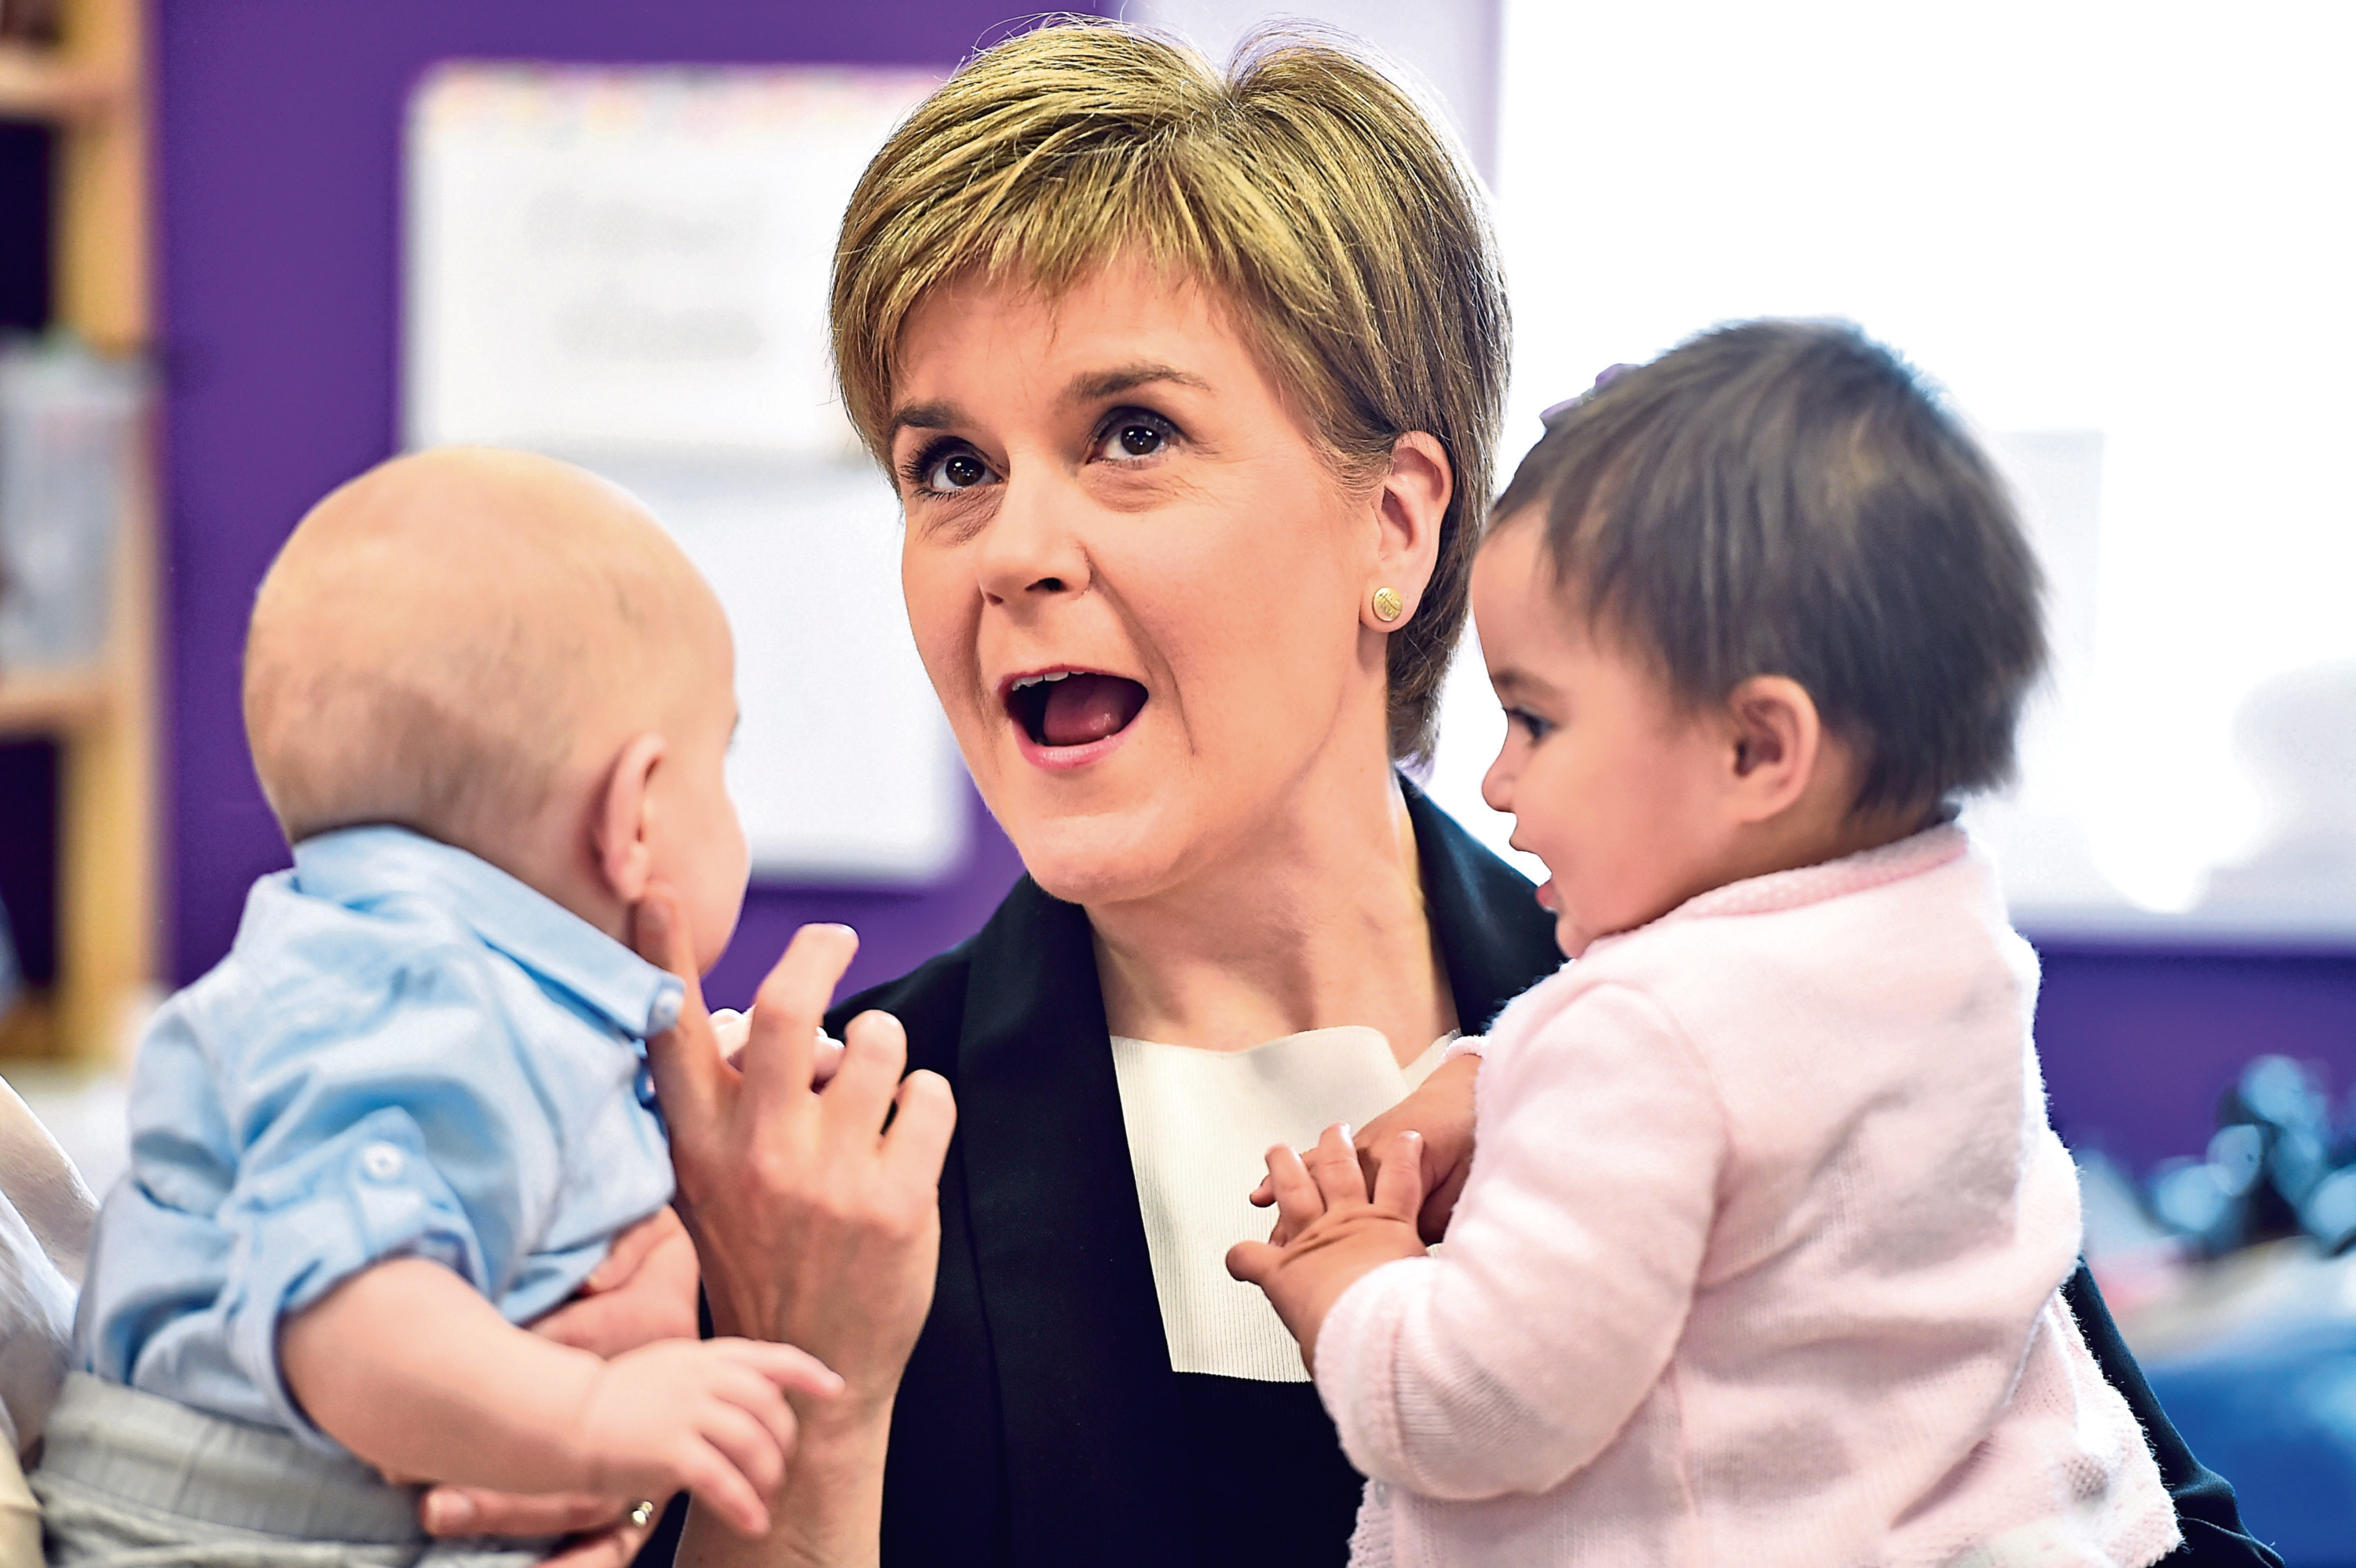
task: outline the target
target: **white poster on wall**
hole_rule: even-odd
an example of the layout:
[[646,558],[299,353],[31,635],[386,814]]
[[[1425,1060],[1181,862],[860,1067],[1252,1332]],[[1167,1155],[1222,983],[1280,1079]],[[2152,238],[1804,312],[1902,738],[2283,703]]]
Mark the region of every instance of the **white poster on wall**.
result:
[[437,68],[411,101],[407,169],[403,417],[410,446],[476,442],[529,448],[574,460],[634,489],[662,519],[718,591],[735,632],[743,719],[730,775],[759,876],[802,880],[911,883],[942,876],[966,848],[969,795],[962,767],[916,658],[897,590],[898,508],[887,483],[862,455],[833,393],[824,325],[829,268],[841,215],[861,170],[893,127],[940,79],[926,74],[807,68],[585,68],[464,61]]

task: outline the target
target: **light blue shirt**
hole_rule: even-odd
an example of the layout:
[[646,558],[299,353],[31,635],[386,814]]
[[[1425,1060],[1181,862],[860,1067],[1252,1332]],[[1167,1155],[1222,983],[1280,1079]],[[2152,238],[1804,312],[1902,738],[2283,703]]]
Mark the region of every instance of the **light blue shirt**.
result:
[[359,1271],[391,1256],[423,1256],[458,1272],[513,1323],[526,1323],[566,1299],[605,1255],[614,1235],[668,1202],[674,1187],[667,1144],[644,1070],[644,1039],[676,1021],[683,990],[679,981],[540,893],[470,854],[393,827],[366,827],[324,834],[295,846],[294,870],[265,877],[252,888],[230,955],[163,1007],[144,1039],[131,1089],[132,1167],[103,1203],[75,1328],[80,1364],[102,1377],[235,1420],[278,1427],[331,1450],[284,1386],[275,1350],[278,1324]]

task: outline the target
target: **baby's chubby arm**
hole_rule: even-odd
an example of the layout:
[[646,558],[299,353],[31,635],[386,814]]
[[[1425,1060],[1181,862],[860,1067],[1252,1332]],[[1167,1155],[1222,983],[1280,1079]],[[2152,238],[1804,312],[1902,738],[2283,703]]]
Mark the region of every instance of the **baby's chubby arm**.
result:
[[[1338,1270],[1303,1251],[1304,1244],[1365,1228],[1410,1243],[1422,1162],[1396,1136],[1381,1149],[1384,1173],[1401,1168],[1387,1203],[1379,1180],[1372,1204],[1341,1189],[1357,1178],[1343,1139],[1310,1158],[1323,1200],[1284,1203],[1308,1216],[1280,1246],[1236,1248],[1229,1267],[1262,1285],[1313,1354],[1312,1374],[1353,1463],[1365,1473],[1430,1497],[1465,1499],[1550,1489],[1593,1460],[1650,1395],[1676,1349],[1708,1244],[1727,1140],[1725,1115],[1708,1070],[1679,1030],[1649,998],[1625,987],[1596,986],[1527,1024],[1504,1057],[1494,1051],[1483,1067],[1482,1157],[1439,1255],[1418,1258],[1399,1244],[1387,1260],[1363,1243],[1350,1268]],[[1301,1275],[1289,1305],[1284,1273]],[[1272,1150],[1273,1172],[1290,1155]]]
[[1414,1225],[1423,1196],[1419,1135],[1409,1129],[1397,1134],[1379,1149],[1377,1176],[1367,1191],[1346,1124],[1331,1125],[1305,1158],[1282,1144],[1268,1150],[1269,1189],[1280,1213],[1269,1243],[1241,1242],[1230,1249],[1226,1261],[1231,1276],[1261,1288],[1301,1349],[1304,1364],[1314,1373],[1319,1333],[1329,1312],[1355,1283],[1389,1262],[1426,1254]]
[[381,1471],[515,1492],[570,1492],[660,1497],[685,1487],[739,1531],[757,1536],[769,1529],[768,1501],[782,1480],[796,1433],[784,1390],[826,1398],[841,1381],[808,1354],[787,1346],[736,1340],[660,1340],[607,1360],[515,1328],[457,1274],[423,1258],[396,1258],[363,1270],[280,1325],[277,1351],[286,1385],[316,1425]]

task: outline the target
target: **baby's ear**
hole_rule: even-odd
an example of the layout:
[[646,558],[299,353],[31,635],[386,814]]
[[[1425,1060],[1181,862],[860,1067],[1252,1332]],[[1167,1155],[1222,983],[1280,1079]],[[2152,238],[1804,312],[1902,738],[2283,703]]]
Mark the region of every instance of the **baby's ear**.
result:
[[634,904],[643,896],[653,869],[651,781],[668,749],[662,735],[648,731],[633,738],[622,750],[606,777],[593,816],[594,848],[600,874],[609,892],[624,904]]
[[1730,783],[1739,798],[1744,818],[1762,822],[1780,814],[1804,795],[1819,764],[1824,739],[1821,718],[1812,698],[1800,683],[1782,676],[1761,676],[1742,681],[1728,698],[1727,713],[1731,746]]

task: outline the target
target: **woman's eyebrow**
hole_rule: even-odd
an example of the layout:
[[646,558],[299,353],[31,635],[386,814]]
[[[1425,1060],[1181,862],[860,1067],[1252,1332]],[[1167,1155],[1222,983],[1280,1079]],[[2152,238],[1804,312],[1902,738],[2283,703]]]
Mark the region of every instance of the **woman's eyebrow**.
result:
[[1095,402],[1151,383],[1167,382],[1207,392],[1213,389],[1203,379],[1166,364],[1141,362],[1100,371],[1084,373],[1071,380],[1063,398],[1067,404]]
[[953,428],[959,421],[957,410],[945,400],[902,406],[892,412],[887,431],[887,441],[904,428],[938,430]]

